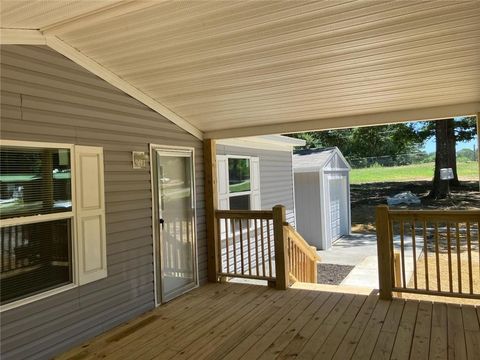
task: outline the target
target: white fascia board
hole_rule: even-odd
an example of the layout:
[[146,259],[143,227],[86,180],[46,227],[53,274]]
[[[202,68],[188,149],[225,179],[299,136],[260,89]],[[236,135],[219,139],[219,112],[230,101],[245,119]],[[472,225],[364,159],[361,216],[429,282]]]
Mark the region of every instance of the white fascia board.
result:
[[14,29],[0,28],[0,44],[3,45],[46,45],[46,41],[45,37],[42,33],[37,30],[23,29]]
[[306,140],[291,137],[283,135],[265,135],[261,136],[258,136],[258,138],[261,138],[266,140],[267,141],[277,142],[295,147],[296,146],[303,146],[306,144]]
[[304,140],[292,138],[286,136],[274,135],[266,135],[262,136],[239,138],[221,139],[216,141],[217,145],[233,146],[247,148],[268,150],[281,151],[286,151],[291,152],[294,146],[302,146],[306,143]]
[[464,116],[472,116],[480,112],[480,102],[471,102],[469,103],[457,104],[425,108],[410,109],[406,110],[387,112],[327,118],[312,120],[283,123],[237,128],[230,128],[206,131],[204,134],[205,138],[220,139],[265,135],[270,134],[278,134],[346,128],[381,125],[415,121],[423,121],[436,120],[453,117]]

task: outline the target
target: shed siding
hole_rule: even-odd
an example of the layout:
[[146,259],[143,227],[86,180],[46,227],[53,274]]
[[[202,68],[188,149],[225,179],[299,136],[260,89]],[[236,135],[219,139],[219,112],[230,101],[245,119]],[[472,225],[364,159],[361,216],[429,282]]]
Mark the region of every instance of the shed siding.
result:
[[307,241],[311,245],[321,248],[323,219],[321,212],[321,208],[320,203],[321,199],[320,186],[320,176],[318,170],[317,172],[301,173],[295,173],[295,200],[298,205],[296,210],[297,214],[297,229]]
[[234,155],[255,156],[260,158],[260,182],[261,208],[267,210],[278,204],[284,205],[286,208],[288,222],[295,226],[295,213],[294,190],[292,168],[292,153],[287,151],[281,151],[267,150],[221,145],[217,145],[217,155]]
[[202,142],[178,127],[160,115],[59,54],[43,46],[1,46],[1,135],[2,139],[69,143],[104,147],[108,272],[107,278],[1,313],[2,359],[37,358],[48,358],[134,317],[154,307],[154,298],[150,170],[133,170],[131,162],[131,151],[149,151],[148,143],[195,147],[196,156],[197,233],[200,283],[206,282],[206,246],[204,212],[203,157]]

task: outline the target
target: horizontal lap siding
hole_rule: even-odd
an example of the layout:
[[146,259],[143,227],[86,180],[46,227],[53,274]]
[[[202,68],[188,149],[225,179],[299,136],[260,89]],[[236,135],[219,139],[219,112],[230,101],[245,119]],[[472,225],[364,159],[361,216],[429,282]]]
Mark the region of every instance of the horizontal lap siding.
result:
[[277,151],[221,145],[217,145],[217,155],[239,155],[259,157],[260,165],[260,183],[261,205],[262,209],[270,209],[274,206],[280,204],[286,206],[287,217],[287,221],[295,226],[294,197],[294,193],[292,167],[292,153],[288,151]]
[[8,45],[1,48],[1,116],[1,139],[70,143],[104,147],[108,272],[108,278],[5,312],[1,313],[2,359],[33,358],[47,358],[154,307],[153,260],[151,216],[150,170],[133,170],[131,160],[132,151],[149,151],[148,143],[195,147],[196,154],[197,230],[200,281],[206,280],[206,247],[204,217],[203,174],[203,155],[201,142],[161,116],[64,57],[45,47]]

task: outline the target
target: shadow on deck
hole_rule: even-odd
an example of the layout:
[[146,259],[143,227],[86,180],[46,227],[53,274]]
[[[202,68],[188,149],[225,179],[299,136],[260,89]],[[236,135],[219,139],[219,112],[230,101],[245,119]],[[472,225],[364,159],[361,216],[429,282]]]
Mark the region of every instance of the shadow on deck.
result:
[[281,291],[262,286],[229,283],[225,284],[207,284],[100,336],[81,346],[61,355],[60,359],[87,359],[92,358],[115,359],[244,359],[270,358],[339,359],[432,359],[463,358],[480,359],[480,307],[398,299],[391,301],[379,300],[376,291],[367,295],[294,288]]

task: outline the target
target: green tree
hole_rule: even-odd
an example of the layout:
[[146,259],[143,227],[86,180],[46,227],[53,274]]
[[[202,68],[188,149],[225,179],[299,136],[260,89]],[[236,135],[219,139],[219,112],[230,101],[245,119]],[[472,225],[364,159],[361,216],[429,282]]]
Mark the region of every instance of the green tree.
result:
[[[476,121],[475,117],[459,117],[427,122],[418,130],[418,135],[421,140],[425,141],[432,137],[435,137],[436,145],[435,166],[434,177],[432,183],[432,187],[429,196],[435,198],[444,198],[449,196],[449,185],[456,186],[460,185],[457,172],[456,149],[457,142],[461,142],[468,141],[474,138],[476,134]],[[451,181],[441,180],[440,173],[440,168],[452,168],[454,177]]]
[[464,159],[464,161],[476,161],[476,153],[474,150],[466,148],[457,151],[457,161],[460,159]]
[[336,146],[340,149],[345,156],[351,158],[360,158],[381,157],[388,156],[394,159],[401,155],[411,152],[418,152],[418,148],[422,141],[418,136],[413,124],[408,123],[387,125],[371,127],[365,127],[337,130],[331,130],[315,132],[309,132],[289,135],[294,137],[306,140],[305,149],[309,149]]

